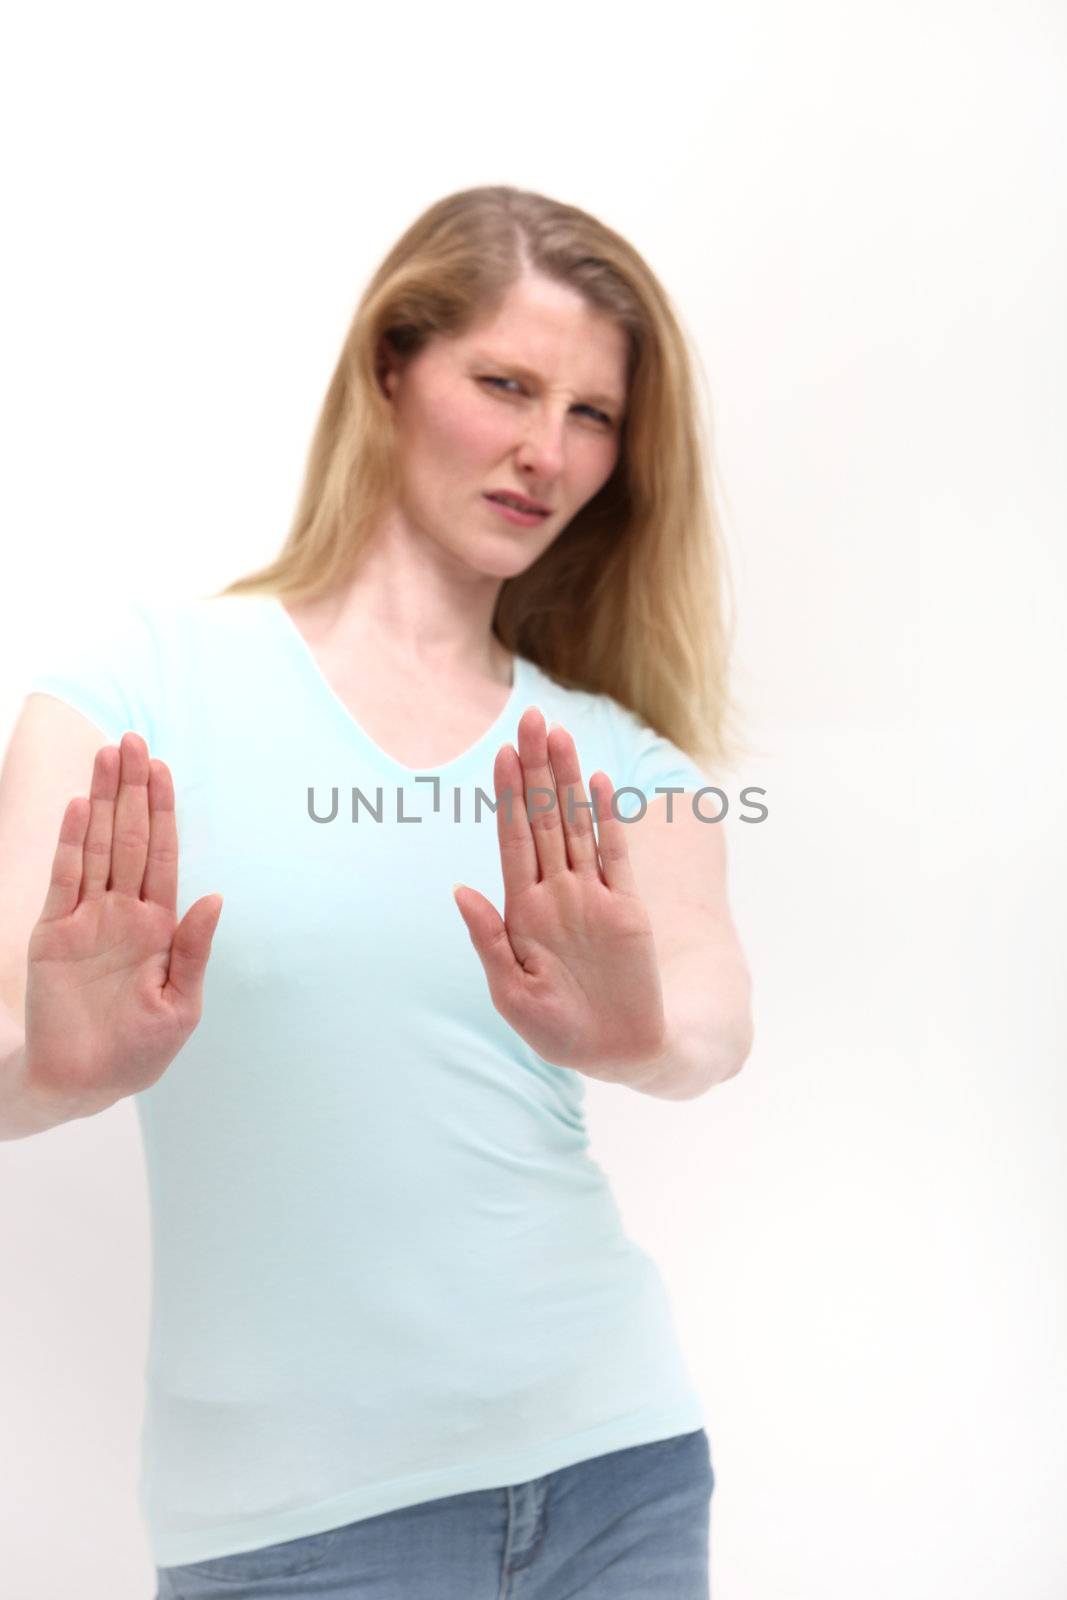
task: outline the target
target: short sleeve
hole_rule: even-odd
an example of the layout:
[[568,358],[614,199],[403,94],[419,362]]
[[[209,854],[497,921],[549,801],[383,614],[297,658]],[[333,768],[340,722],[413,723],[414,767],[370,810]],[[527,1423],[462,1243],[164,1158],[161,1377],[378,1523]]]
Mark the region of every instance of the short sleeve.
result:
[[118,743],[127,730],[140,734],[154,753],[160,741],[161,681],[158,621],[151,609],[127,603],[83,622],[45,639],[38,649],[37,663],[24,692],[48,694],[67,703],[91,720],[111,743]]
[[[612,702],[617,770],[610,773],[616,790],[637,790],[648,801],[654,801],[664,789],[698,790],[712,784],[712,778],[679,746],[640,720],[632,711]],[[627,791],[621,795],[618,805],[619,814],[628,817],[639,815],[641,807],[636,794]]]

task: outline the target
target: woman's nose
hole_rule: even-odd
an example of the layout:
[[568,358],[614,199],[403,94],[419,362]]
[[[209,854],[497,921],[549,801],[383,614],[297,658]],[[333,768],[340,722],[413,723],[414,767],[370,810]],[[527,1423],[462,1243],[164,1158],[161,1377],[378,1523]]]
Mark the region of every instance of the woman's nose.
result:
[[545,412],[523,423],[517,455],[519,462],[546,487],[561,475],[564,463],[566,418]]

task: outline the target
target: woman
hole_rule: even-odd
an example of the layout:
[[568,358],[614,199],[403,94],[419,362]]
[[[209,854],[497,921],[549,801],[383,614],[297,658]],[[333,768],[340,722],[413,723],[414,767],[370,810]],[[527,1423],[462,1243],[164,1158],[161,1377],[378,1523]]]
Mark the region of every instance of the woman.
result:
[[[78,715],[92,792],[65,805],[46,901],[28,942],[24,1035],[6,1058],[5,1131],[15,1137],[135,1096],[144,1137],[153,1221],[153,1299],[141,1496],[163,1600],[222,1594],[417,1597],[706,1595],[711,1463],[701,1404],[680,1356],[660,1275],[625,1233],[605,1175],[588,1153],[581,1101],[586,1076],[668,1099],[691,1098],[740,1069],[752,1041],[748,975],[726,904],[722,839],[697,761],[724,759],[728,718],[716,524],[706,496],[686,345],[660,285],[632,247],[586,213],[529,192],[494,186],[453,194],[430,208],[394,246],[363,295],[325,400],[292,532],[275,562],[207,599],[134,608],[61,670],[38,676],[22,716]],[[0,834],[14,866],[15,796],[32,734],[15,729]],[[185,915],[177,920],[178,834]]]

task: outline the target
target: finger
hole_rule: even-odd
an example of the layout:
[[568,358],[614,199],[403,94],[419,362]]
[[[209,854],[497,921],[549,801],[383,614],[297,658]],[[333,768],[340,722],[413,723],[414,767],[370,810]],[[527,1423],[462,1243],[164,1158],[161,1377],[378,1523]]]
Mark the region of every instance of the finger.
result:
[[463,885],[455,885],[453,889],[453,897],[484,970],[492,995],[503,994],[506,985],[514,978],[520,966],[509,938],[506,925],[494,906],[477,891]]
[[568,869],[565,840],[563,835],[559,798],[548,756],[547,733],[543,715],[537,707],[529,707],[518,723],[518,748],[523,771],[525,800],[542,880]]
[[178,848],[173,781],[167,765],[159,759],[151,759],[148,785],[149,835],[147,860],[142,889],[142,898],[159,904],[175,914],[177,906]]
[[177,998],[189,1007],[198,1009],[202,1006],[204,976],[224,898],[217,893],[199,898],[188,910],[174,931],[169,958],[167,979],[162,992]]
[[83,848],[90,818],[91,804],[85,796],[78,796],[69,801],[62,819],[56,848],[53,859],[49,884],[39,921],[50,921],[69,915],[77,908],[83,873]]
[[83,848],[83,859],[81,901],[100,899],[107,889],[110,870],[114,806],[119,784],[121,756],[117,746],[107,744],[98,750],[95,758],[90,793],[90,817]]
[[538,858],[532,832],[526,815],[524,779],[521,761],[513,745],[509,744],[500,747],[494,763],[494,788],[497,805],[497,831],[506,903],[508,898],[538,882]]
[[614,791],[609,777],[602,770],[592,775],[590,781],[595,800],[601,866],[605,882],[609,888],[625,893],[637,894],[637,888],[629,857],[624,823],[613,814],[611,801]]
[[548,731],[548,749],[557,790],[567,856],[571,869],[580,875],[600,877],[596,837],[593,822],[593,805],[586,795],[581,776],[580,763],[573,737],[562,725],[554,724]]
[[140,900],[148,853],[149,833],[148,787],[150,764],[147,744],[140,735],[127,731],[120,742],[121,770],[113,821],[110,889]]

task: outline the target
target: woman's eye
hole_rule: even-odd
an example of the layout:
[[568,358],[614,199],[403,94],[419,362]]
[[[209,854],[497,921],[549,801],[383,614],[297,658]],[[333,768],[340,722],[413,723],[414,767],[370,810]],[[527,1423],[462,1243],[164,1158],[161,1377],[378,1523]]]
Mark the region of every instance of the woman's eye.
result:
[[[590,406],[581,406],[577,408],[586,412],[603,424],[610,428],[614,426],[611,418],[598,409]],[[518,380],[506,377],[493,375],[485,375],[480,378],[481,382],[494,385],[499,384],[517,383]]]

